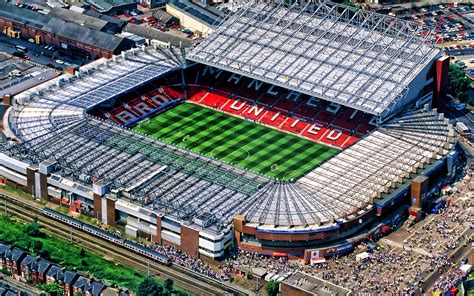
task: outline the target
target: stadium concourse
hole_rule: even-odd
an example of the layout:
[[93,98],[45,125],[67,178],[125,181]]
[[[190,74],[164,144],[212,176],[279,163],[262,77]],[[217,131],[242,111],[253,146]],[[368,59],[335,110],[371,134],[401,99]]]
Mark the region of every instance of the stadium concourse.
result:
[[[74,75],[66,74],[14,97],[3,119],[7,141],[2,147],[0,173],[10,185],[20,187],[40,199],[59,201],[76,211],[94,216],[104,223],[123,227],[128,234],[148,238],[158,244],[172,245],[191,255],[222,258],[232,246],[268,255],[300,257],[308,261],[312,258],[347,252],[353,248],[353,238],[369,236],[387,221],[402,202],[408,202],[410,184],[419,174],[427,177],[452,170],[448,158],[453,147],[454,132],[449,120],[428,105],[440,91],[434,85],[443,85],[434,63],[440,52],[426,44],[422,27],[368,12],[328,3],[287,6],[282,1],[263,4],[249,2],[224,18],[210,37],[188,52],[178,48],[143,47],[126,52],[109,60],[101,59],[83,67]],[[213,108],[221,115],[227,113],[306,138],[342,150],[306,171],[302,176],[283,181],[233,165],[198,152],[128,129],[156,116],[158,120],[184,101]],[[311,46],[316,51],[310,55],[296,50]],[[271,36],[264,44],[253,37]],[[248,59],[234,61],[239,56]]]

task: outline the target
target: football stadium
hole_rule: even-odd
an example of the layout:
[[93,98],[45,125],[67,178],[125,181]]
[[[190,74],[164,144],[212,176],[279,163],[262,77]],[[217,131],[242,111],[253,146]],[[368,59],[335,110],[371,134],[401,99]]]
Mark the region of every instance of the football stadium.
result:
[[441,176],[452,175],[456,157],[453,126],[436,108],[442,104],[446,94],[448,61],[429,41],[430,28],[387,16],[331,3],[288,4],[284,1],[244,3],[220,20],[209,36],[189,49],[156,46],[136,48],[109,59],[101,59],[82,67],[75,74],[66,74],[4,101],[10,105],[3,118],[5,140],[1,150],[0,173],[6,183],[29,192],[39,199],[60,202],[74,211],[95,217],[107,224],[123,228],[128,234],[179,247],[184,252],[206,258],[222,258],[234,247],[267,255],[298,257],[308,262],[316,258],[349,252],[361,240],[378,235],[401,220],[403,204],[411,205],[410,214],[417,214],[433,188],[439,187]]

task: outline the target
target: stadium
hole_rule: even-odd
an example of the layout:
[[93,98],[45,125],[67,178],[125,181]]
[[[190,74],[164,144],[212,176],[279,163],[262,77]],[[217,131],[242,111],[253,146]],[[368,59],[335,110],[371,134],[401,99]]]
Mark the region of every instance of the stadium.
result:
[[298,257],[306,261],[351,250],[356,242],[400,220],[399,204],[411,201],[414,206],[429,197],[429,189],[418,190],[413,186],[422,175],[432,189],[437,186],[440,173],[451,174],[455,155],[453,126],[435,108],[445,96],[447,80],[447,61],[429,42],[429,28],[386,16],[331,3],[287,4],[283,1],[263,3],[257,1],[244,4],[221,19],[207,38],[188,50],[156,46],[136,48],[108,60],[102,59],[84,66],[75,74],[66,74],[4,101],[11,104],[3,118],[5,140],[0,161],[0,173],[8,184],[24,189],[39,199],[60,202],[74,211],[92,215],[106,224],[124,228],[128,234],[164,244],[172,244],[189,254],[222,259],[232,246],[268,255]]

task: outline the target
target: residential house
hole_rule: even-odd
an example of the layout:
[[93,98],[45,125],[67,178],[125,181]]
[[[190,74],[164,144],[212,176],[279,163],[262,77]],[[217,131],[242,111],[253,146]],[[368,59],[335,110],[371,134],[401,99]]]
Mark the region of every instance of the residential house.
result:
[[64,296],[72,296],[73,294],[73,285],[79,276],[76,272],[70,271],[65,271],[64,273],[63,284],[64,292]]
[[11,270],[13,276],[18,279],[20,275],[20,263],[27,254],[27,253],[15,247],[14,247],[12,248],[11,249],[11,255],[6,258],[7,260],[7,270],[9,265],[10,265],[10,272]]
[[9,250],[10,248],[11,247],[3,244],[0,244],[0,269],[5,270],[7,269],[6,262],[6,254]]
[[29,254],[21,261],[20,268],[21,277],[24,281],[31,282],[35,284],[39,284],[44,283],[46,279],[45,276],[45,271],[53,264],[39,257],[35,257]]

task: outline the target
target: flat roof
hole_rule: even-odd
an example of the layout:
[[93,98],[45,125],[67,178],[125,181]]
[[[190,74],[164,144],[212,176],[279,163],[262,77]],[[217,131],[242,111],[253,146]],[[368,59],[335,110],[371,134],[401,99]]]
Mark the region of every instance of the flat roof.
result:
[[219,11],[214,9],[210,10],[197,4],[187,0],[171,0],[168,4],[181,11],[184,13],[188,14],[210,26],[212,26],[218,20],[219,16]]
[[78,25],[85,26],[85,27],[100,31],[104,29],[108,25],[108,21],[84,14],[71,10],[57,7],[50,10],[49,14],[54,17],[66,21],[74,23]]
[[84,3],[90,5],[96,9],[102,12],[106,12],[116,7],[118,7],[131,4],[137,4],[140,2],[137,0],[82,0],[80,1]]
[[403,98],[408,86],[421,70],[430,65],[440,51],[428,45],[430,28],[399,19],[329,2],[300,5],[298,0],[291,7],[284,0],[263,2],[259,1],[247,1],[234,13],[224,18],[209,37],[194,47],[192,51],[186,55],[188,59],[290,89],[376,115],[380,115]]
[[42,30],[51,32],[60,36],[98,47],[104,49],[113,51],[122,43],[124,39],[119,37],[86,27],[80,25],[76,23],[62,20],[53,16],[53,14],[44,15],[40,13],[25,9],[22,9],[10,4],[4,3],[0,3],[0,17],[42,29]]

